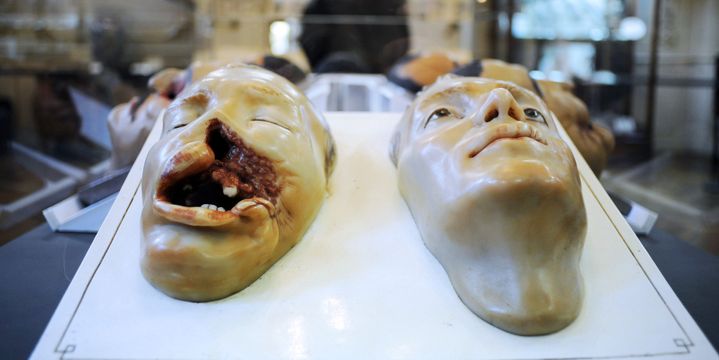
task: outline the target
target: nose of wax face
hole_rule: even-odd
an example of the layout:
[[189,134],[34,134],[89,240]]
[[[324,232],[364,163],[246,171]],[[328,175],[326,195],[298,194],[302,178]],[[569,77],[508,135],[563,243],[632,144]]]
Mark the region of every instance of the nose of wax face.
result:
[[488,99],[479,112],[478,121],[481,122],[489,122],[496,119],[507,118],[511,118],[515,120],[521,120],[522,116],[522,111],[512,95],[507,89],[502,88],[498,88],[492,90],[488,95]]

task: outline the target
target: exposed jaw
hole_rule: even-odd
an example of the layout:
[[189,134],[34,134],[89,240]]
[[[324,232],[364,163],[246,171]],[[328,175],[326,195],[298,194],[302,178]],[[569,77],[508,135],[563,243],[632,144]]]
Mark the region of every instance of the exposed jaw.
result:
[[507,139],[529,139],[534,140],[544,145],[548,145],[547,141],[539,130],[528,124],[523,122],[514,122],[496,125],[492,125],[484,130],[477,136],[470,140],[469,145],[468,157],[473,158],[486,148],[496,141]]
[[280,189],[274,166],[270,160],[255,153],[253,149],[244,144],[239,136],[218,120],[211,120],[208,125],[205,140],[189,143],[165,162],[153,199],[153,208],[157,214],[171,221],[193,226],[220,226],[235,223],[243,223],[261,221],[274,217],[276,212],[275,206]]

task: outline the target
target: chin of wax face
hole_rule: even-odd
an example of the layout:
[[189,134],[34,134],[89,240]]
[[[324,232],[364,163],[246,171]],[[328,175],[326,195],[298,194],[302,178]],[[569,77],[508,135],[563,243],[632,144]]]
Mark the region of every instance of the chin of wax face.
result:
[[543,101],[533,93],[512,83],[479,78],[447,76],[423,91],[406,111],[396,130],[391,150],[392,157],[397,167],[399,189],[410,209],[426,246],[444,267],[457,293],[470,310],[496,327],[515,334],[530,335],[552,333],[565,327],[577,317],[582,304],[583,286],[579,265],[586,229],[586,214],[581,194],[580,179],[571,151],[558,136],[555,121]]
[[243,65],[229,65],[212,72],[183,91],[163,114],[163,135],[149,153],[143,172],[142,255],[141,266],[145,278],[158,289],[175,298],[193,301],[207,301],[221,298],[241,290],[253,282],[300,240],[317,213],[326,195],[326,184],[334,162],[334,144],[326,124],[302,93],[286,79],[259,67]]

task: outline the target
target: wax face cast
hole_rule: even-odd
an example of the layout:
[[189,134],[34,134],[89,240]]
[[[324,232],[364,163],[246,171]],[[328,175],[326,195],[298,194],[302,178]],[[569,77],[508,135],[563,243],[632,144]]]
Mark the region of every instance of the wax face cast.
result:
[[148,87],[160,95],[173,99],[185,88],[203,78],[211,72],[217,70],[228,63],[217,61],[194,61],[190,66],[183,70],[175,68],[167,68],[160,71],[151,77],[148,82]]
[[217,299],[239,291],[250,284],[299,241],[318,211],[325,196],[327,178],[334,163],[334,145],[326,125],[299,90],[282,77],[253,66],[233,65],[213,72],[184,91],[175,99],[162,116],[163,136],[149,152],[143,175],[143,274],[157,288],[171,296],[184,300],[203,301]]
[[132,165],[139,153],[157,118],[164,108],[169,105],[169,100],[162,96],[151,94],[139,105],[139,98],[134,98],[130,102],[119,105],[114,108],[108,116],[107,123],[112,145],[111,164],[111,168],[118,169]]
[[445,77],[420,94],[407,111],[397,128],[392,149],[393,158],[398,168],[399,188],[411,211],[426,245],[443,266],[462,301],[481,318],[506,331],[525,335],[549,333],[565,327],[577,317],[582,301],[582,281],[579,264],[586,228],[586,216],[580,189],[580,181],[575,162],[569,149],[556,133],[556,127],[546,106],[536,95],[511,83],[478,78]]

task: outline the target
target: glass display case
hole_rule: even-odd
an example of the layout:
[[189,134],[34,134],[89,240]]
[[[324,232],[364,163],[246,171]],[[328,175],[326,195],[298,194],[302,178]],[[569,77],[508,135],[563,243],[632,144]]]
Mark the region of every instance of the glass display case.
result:
[[[42,226],[47,234],[95,233],[104,220],[158,116],[185,89],[214,70],[233,62],[267,68],[291,81],[321,113],[399,117],[425,88],[444,76],[475,76],[511,81],[541,97],[557,115],[568,136],[645,247],[652,247],[652,238],[670,238],[706,256],[714,267],[719,249],[719,85],[719,2],[712,0],[168,0],[137,1],[87,0],[0,0],[0,175],[0,248],[0,252],[22,234]],[[710,322],[718,323],[716,313],[709,313]],[[714,329],[710,337],[715,342],[719,332]]]

